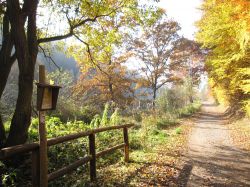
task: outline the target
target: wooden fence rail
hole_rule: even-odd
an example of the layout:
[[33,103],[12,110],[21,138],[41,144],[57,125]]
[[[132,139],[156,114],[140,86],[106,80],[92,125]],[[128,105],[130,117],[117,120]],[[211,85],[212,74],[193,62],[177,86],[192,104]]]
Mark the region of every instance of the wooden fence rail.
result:
[[[125,125],[113,126],[101,128],[94,129],[78,133],[68,135],[60,137],[49,139],[47,142],[47,147],[51,146],[80,138],[88,136],[89,142],[89,154],[86,156],[66,166],[51,173],[47,173],[48,177],[48,181],[56,179],[72,171],[78,167],[89,162],[90,164],[90,178],[93,182],[96,178],[96,159],[106,154],[118,149],[124,148],[124,158],[125,162],[129,162],[129,145],[128,132],[128,128],[129,128],[135,125],[131,124],[127,124]],[[42,186],[39,184],[45,184],[40,182],[40,156],[45,156],[40,154],[39,147],[39,142],[34,142],[36,143],[25,144],[9,147],[0,150],[0,160],[5,160],[18,155],[25,153],[31,152],[31,156],[32,164],[31,168],[32,174],[32,186],[35,187]],[[95,134],[102,132],[113,130],[117,129],[123,129],[123,135],[124,143],[106,149],[100,152],[96,153],[95,140]]]

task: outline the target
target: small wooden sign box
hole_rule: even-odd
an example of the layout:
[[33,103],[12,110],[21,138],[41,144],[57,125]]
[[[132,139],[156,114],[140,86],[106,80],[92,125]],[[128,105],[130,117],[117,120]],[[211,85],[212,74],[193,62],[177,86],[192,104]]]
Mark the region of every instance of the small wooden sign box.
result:
[[37,109],[38,111],[55,110],[56,108],[57,101],[59,92],[60,86],[56,86],[43,83],[37,83]]

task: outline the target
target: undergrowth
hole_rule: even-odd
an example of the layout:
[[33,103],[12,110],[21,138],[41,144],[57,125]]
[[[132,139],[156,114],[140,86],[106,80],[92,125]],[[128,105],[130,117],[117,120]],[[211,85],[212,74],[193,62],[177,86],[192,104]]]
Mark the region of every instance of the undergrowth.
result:
[[[73,121],[63,122],[57,117],[46,117],[47,135],[48,138],[57,137],[88,130],[89,129],[118,124],[132,122],[136,124],[135,127],[129,130],[129,135],[131,154],[134,160],[143,160],[145,156],[162,145],[165,145],[167,141],[169,141],[173,135],[181,135],[182,131],[181,127],[179,127],[180,117],[188,116],[197,111],[200,105],[196,103],[179,110],[175,114],[165,113],[159,113],[155,112],[151,115],[145,114],[135,115],[134,118],[122,118],[119,113],[118,109],[113,110],[113,114],[108,115],[109,106],[107,104],[106,106],[101,119],[99,115],[94,117],[91,123],[85,123],[82,121]],[[49,163],[49,172],[51,172],[69,164],[87,155],[88,149],[88,138],[79,138],[79,139],[65,143],[49,147],[48,151]],[[2,172],[2,186],[30,186],[30,162],[25,161],[17,168],[8,167],[4,164],[0,162],[0,168]],[[71,174],[68,174],[61,178],[50,183],[51,186],[76,186],[80,186],[88,183],[89,179],[88,178],[88,164],[79,168]],[[97,152],[121,143],[123,142],[123,137],[122,130],[115,130],[113,131],[104,132],[96,134],[96,142]],[[122,149],[99,159],[96,167],[101,168],[116,163],[123,163]],[[29,138],[28,142],[35,142],[39,140],[38,131],[38,119],[33,117],[29,132]],[[174,129],[173,133],[169,134],[166,130],[169,129]],[[5,123],[6,129],[8,129],[8,123]],[[26,161],[30,158],[26,156]],[[24,170],[28,172],[23,172]]]

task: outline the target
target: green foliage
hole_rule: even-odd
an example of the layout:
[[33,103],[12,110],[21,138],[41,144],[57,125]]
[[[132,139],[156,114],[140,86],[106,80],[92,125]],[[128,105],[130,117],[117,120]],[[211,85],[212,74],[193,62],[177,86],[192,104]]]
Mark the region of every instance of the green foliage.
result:
[[[15,182],[17,175],[18,171],[16,169],[10,168],[9,167],[8,171],[1,175],[1,179],[0,177],[1,181],[0,184],[5,187],[10,186],[15,186]],[[0,167],[1,171],[3,171],[7,170],[7,168],[0,160]]]
[[111,115],[110,119],[110,123],[113,125],[119,125],[121,122],[121,120],[119,112],[119,108],[116,108],[113,114]]
[[[76,132],[83,131],[89,129],[90,129],[90,125],[87,124],[82,121],[69,121],[65,123],[64,123],[57,117],[50,117],[48,116],[47,115],[45,123],[46,121],[47,133],[48,133],[47,137],[50,138],[61,136],[73,133],[78,133]],[[29,141],[34,142],[34,141],[38,141],[38,118],[33,118],[31,124],[29,131]]]
[[96,115],[95,115],[90,124],[91,127],[94,128],[98,128],[101,124],[101,118],[99,114],[98,114]]
[[141,122],[142,120],[142,115],[138,112],[137,112],[133,114],[133,117],[136,122]]
[[186,117],[191,115],[198,111],[200,109],[201,105],[200,101],[195,101],[195,102],[188,105],[178,110],[177,111],[178,116],[181,117]]
[[159,97],[157,98],[156,103],[157,109],[161,112],[165,113],[169,113],[173,115],[179,115],[179,113],[185,113],[185,111],[189,111],[189,109],[191,114],[195,111],[191,111],[193,104],[196,106],[193,102],[197,100],[195,103],[199,102],[198,101],[198,98],[194,92],[194,88],[192,88],[192,84],[190,84],[190,80],[187,80],[184,84],[180,85],[178,85],[170,89],[166,88],[160,90]]
[[107,126],[109,123],[109,114],[110,104],[108,103],[106,103],[105,106],[101,120],[101,125],[103,126]]
[[156,125],[158,129],[165,129],[170,127],[174,125],[176,125],[180,122],[179,121],[174,114],[172,115],[167,113],[165,114],[163,115],[165,116],[159,117],[158,118],[156,121]]
[[133,149],[141,149],[145,150],[150,149],[156,145],[164,143],[167,139],[168,135],[164,132],[162,130],[178,124],[178,120],[176,119],[168,119],[167,116],[147,115],[142,116],[143,119],[139,128],[131,131],[130,136],[130,147]]
[[177,134],[181,134],[182,133],[182,129],[179,127],[175,129],[175,133]]

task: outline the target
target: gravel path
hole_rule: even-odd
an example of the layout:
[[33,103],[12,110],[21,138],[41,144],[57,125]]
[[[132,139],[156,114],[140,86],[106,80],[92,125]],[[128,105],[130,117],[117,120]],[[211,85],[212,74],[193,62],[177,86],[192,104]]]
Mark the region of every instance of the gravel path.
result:
[[204,104],[197,120],[190,136],[188,155],[185,160],[185,164],[181,172],[182,177],[180,179],[180,186],[200,187],[203,186],[233,186],[237,187],[244,186],[250,186],[250,153],[240,149],[234,146],[230,138],[230,129],[227,128],[226,122],[226,118],[222,113],[218,111],[218,107],[214,106],[211,104]]

